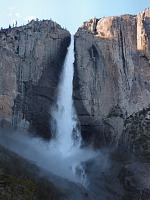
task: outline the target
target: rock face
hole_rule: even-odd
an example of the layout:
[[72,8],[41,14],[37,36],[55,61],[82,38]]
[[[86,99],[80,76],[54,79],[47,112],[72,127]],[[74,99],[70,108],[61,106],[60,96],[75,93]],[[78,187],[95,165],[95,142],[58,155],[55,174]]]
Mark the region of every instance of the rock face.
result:
[[123,199],[130,199],[134,200],[138,199],[141,200],[145,199],[149,200],[150,198],[150,165],[149,163],[133,162],[135,163],[126,164],[122,169],[120,173],[120,180],[122,183],[125,190],[125,198]]
[[74,87],[74,99],[81,127],[83,137],[89,142],[89,138],[98,146],[106,142],[113,143],[111,142],[119,143],[124,130],[124,143],[126,137],[127,140],[128,131],[125,131],[125,120],[131,115],[138,112],[144,108],[148,108],[150,101],[150,10],[149,8],[135,15],[125,15],[109,17],[105,17],[100,19],[92,19],[87,21],[80,27],[75,35],[75,64]]
[[55,97],[55,92],[58,82],[61,69],[70,41],[70,33],[66,30],[62,29],[58,24],[50,20],[36,21],[33,20],[28,24],[24,26],[6,29],[2,29],[0,32],[0,126],[4,128],[8,128],[12,127],[17,129],[24,128],[43,136],[46,138],[50,137],[50,126],[49,122],[50,118],[50,106]]

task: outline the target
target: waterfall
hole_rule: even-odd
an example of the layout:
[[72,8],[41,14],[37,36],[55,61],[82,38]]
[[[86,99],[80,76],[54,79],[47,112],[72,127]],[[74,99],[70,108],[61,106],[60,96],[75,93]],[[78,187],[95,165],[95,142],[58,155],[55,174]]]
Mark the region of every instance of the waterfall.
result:
[[69,45],[68,50],[61,75],[57,93],[57,98],[56,102],[51,111],[52,118],[51,122],[53,134],[53,139],[49,142],[44,141],[39,138],[26,133],[17,133],[5,134],[0,133],[0,144],[14,152],[20,155],[26,159],[35,163],[40,167],[56,175],[69,180],[82,183],[85,186],[88,182],[88,178],[86,170],[86,162],[92,159],[97,156],[97,152],[93,151],[90,147],[86,148],[80,148],[81,138],[77,123],[77,119],[75,109],[73,105],[72,95],[72,91],[73,83],[72,85],[73,75],[74,49],[74,41],[72,36],[70,47]]
[[81,137],[79,129],[77,123],[77,119],[75,109],[73,105],[72,93],[73,89],[73,81],[74,65],[73,67],[74,59],[74,39],[72,35],[71,39],[71,43],[68,49],[67,53],[63,67],[62,73],[60,78],[60,82],[58,88],[57,98],[56,102],[51,111],[52,118],[51,123],[53,138],[50,143],[50,150],[58,163],[57,165],[61,165],[62,167],[59,173],[65,177],[74,181],[80,182],[84,184],[87,183],[86,173],[83,164],[90,159],[91,159],[97,155],[94,151],[89,148],[87,149],[81,149],[80,147],[81,141]]
[[69,47],[68,48],[67,53],[63,67],[63,70],[60,79],[59,87],[58,88],[57,101],[55,105],[52,110],[52,124],[51,122],[52,127],[52,131],[55,138],[55,143],[57,147],[61,153],[64,157],[71,154],[72,150],[76,149],[74,148],[79,148],[81,140],[80,132],[77,126],[77,122],[75,109],[74,109],[72,96],[73,86],[73,77],[74,69],[73,65],[74,61],[74,38],[72,35],[71,39],[71,43]]

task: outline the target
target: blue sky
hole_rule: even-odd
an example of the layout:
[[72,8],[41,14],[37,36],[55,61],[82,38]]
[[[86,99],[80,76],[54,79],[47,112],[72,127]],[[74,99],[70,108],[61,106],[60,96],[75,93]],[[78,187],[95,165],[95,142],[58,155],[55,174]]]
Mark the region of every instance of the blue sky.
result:
[[0,27],[8,27],[10,23],[11,25],[17,21],[19,26],[27,23],[28,19],[37,18],[41,20],[44,19],[50,19],[50,18],[58,23],[63,27],[67,28],[72,34],[76,32],[78,28],[82,25],[82,22],[87,20],[87,19],[95,17],[100,18],[106,16],[118,15],[123,14],[135,14],[140,11],[147,7],[150,7],[150,0],[24,0],[26,1],[20,0],[0,0],[0,6],[1,4],[0,13]]

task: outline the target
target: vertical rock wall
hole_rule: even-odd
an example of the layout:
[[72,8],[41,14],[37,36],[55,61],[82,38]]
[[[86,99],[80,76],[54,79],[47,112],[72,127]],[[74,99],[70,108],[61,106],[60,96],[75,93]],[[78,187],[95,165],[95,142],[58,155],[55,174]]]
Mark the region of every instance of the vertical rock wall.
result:
[[98,146],[106,142],[118,142],[124,128],[124,122],[127,117],[149,105],[150,101],[150,56],[150,9],[145,9],[144,11],[136,15],[125,15],[110,17],[106,17],[99,19],[92,19],[87,21],[80,27],[75,35],[75,65],[74,88],[74,98],[75,104],[81,125],[82,135],[87,141],[92,140]]
[[8,128],[12,127],[18,129],[27,129],[40,135],[46,138],[50,138],[50,126],[49,122],[50,118],[50,106],[55,98],[55,93],[59,79],[61,69],[70,41],[70,33],[66,30],[62,29],[58,24],[50,20],[36,21],[33,20],[27,25],[10,29],[2,29],[0,32],[0,126],[4,128]]

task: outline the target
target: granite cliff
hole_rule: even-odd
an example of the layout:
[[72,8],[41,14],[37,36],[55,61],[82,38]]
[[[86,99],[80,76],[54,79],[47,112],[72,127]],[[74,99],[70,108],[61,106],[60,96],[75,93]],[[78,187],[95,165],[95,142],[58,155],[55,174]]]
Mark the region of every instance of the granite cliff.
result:
[[[125,144],[129,147],[128,142],[132,142],[137,139],[135,135],[131,137],[131,130],[133,126],[136,131],[137,127],[137,121],[132,122],[128,119],[135,115],[139,116],[139,112],[142,112],[143,108],[149,109],[150,101],[150,9],[148,8],[136,15],[125,15],[109,17],[106,17],[99,19],[94,18],[87,21],[79,28],[75,35],[75,64],[74,87],[74,99],[81,127],[83,137],[88,142],[93,141],[96,146],[106,143]],[[139,129],[140,134],[139,139],[143,134],[146,139],[146,150],[150,149],[148,145],[150,137],[149,131],[140,132],[140,127]],[[142,127],[145,120],[143,119],[141,125]],[[149,113],[144,114],[149,118]]]
[[32,132],[34,132],[46,138],[50,138],[50,126],[49,121],[51,116],[49,112],[50,106],[54,99],[61,69],[70,41],[70,33],[51,20],[36,21],[32,20],[31,22],[24,26],[5,29],[0,29],[0,127],[5,128],[27,129]]
[[[85,169],[90,181],[88,192],[81,187],[80,184],[75,185],[55,177],[50,175],[51,181],[55,183],[58,188],[50,182],[43,180],[37,179],[38,169],[33,165],[28,163],[4,148],[0,146],[0,189],[1,191],[0,198],[13,198],[20,199],[20,195],[25,195],[24,198],[43,199],[52,198],[59,199],[64,197],[68,199],[68,194],[71,195],[71,199],[99,199],[99,197],[104,199],[125,200],[129,199],[136,200],[150,199],[150,105],[150,9],[146,9],[136,15],[125,15],[110,17],[106,17],[99,19],[91,19],[86,22],[80,27],[75,35],[75,71],[73,85],[73,97],[78,116],[79,121],[81,125],[81,133],[86,143],[93,143],[97,148],[107,144],[107,150],[102,150],[105,156],[109,158],[109,168],[101,170],[97,162],[104,162],[104,160],[90,159],[85,165]],[[62,66],[70,40],[70,33],[51,20],[45,20],[41,21],[32,21],[24,26],[0,30],[0,127],[6,129],[11,129],[28,130],[36,133],[45,138],[50,138],[50,122],[51,117],[50,108],[55,99],[57,87]],[[108,147],[108,144],[118,145],[124,152]],[[136,156],[124,153],[128,150],[133,152]],[[25,190],[20,189],[20,181],[22,186]],[[94,197],[96,198],[90,198],[91,193]],[[66,184],[66,190],[63,188]]]
[[[98,19],[94,18],[84,22],[75,35],[75,63],[74,86],[74,101],[81,127],[81,132],[85,141],[92,142],[97,146],[108,143],[113,144],[120,144],[126,148],[134,150],[136,145],[141,138],[144,142],[141,152],[145,149],[149,151],[149,124],[150,82],[150,9],[148,8],[136,15],[125,15],[109,17]],[[3,128],[27,129],[40,135],[46,138],[50,138],[50,107],[55,99],[56,90],[62,66],[70,40],[70,33],[51,20],[33,21],[24,26],[5,29],[1,29],[0,34],[0,71],[1,75],[0,80],[0,126]]]

